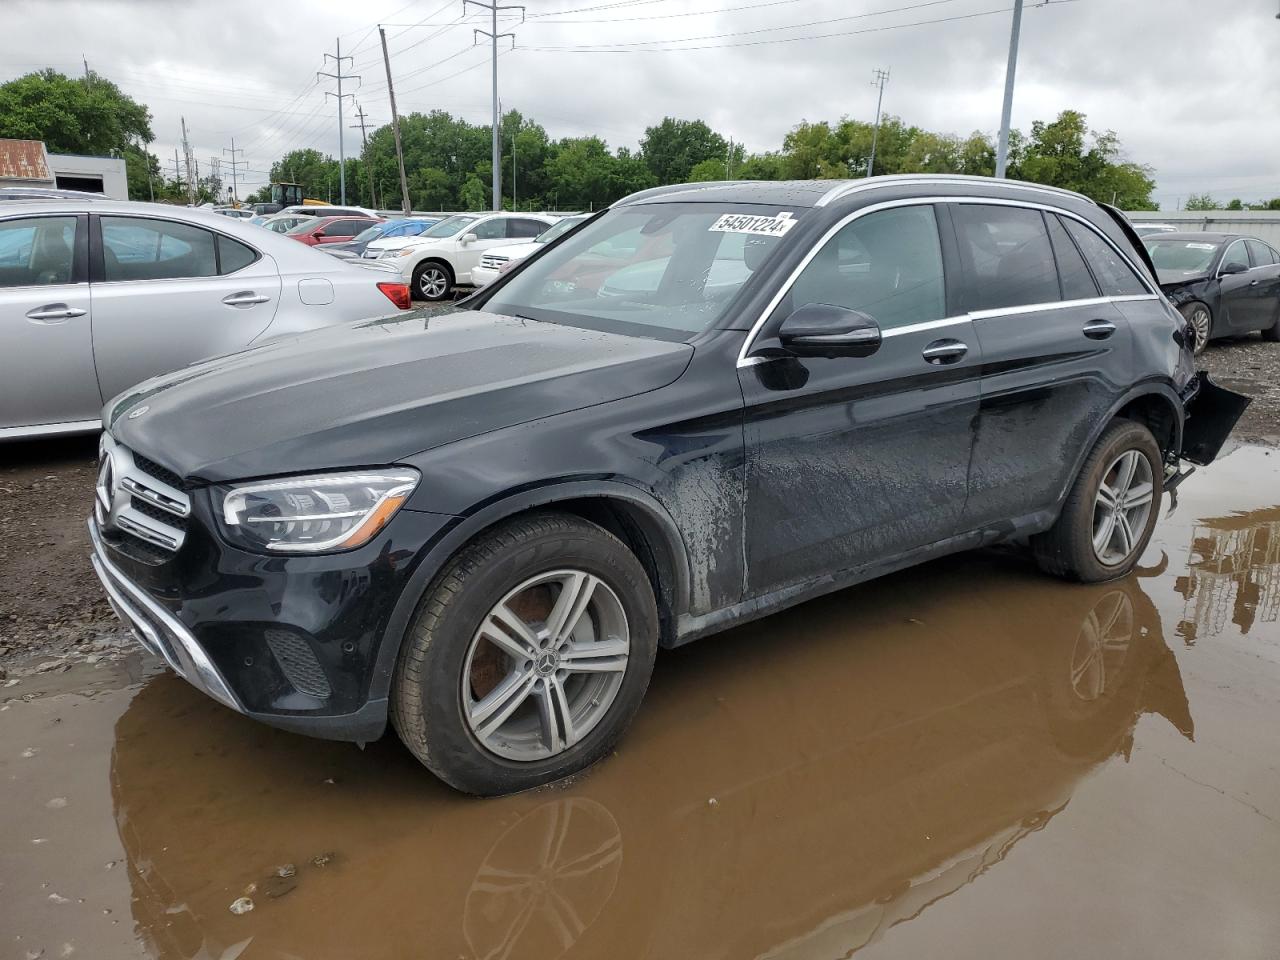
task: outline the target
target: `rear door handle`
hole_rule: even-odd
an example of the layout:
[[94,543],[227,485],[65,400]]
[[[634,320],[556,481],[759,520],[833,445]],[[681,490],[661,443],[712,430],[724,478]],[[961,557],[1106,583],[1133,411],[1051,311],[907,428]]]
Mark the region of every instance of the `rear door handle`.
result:
[[85,315],[87,311],[83,309],[71,307],[64,303],[53,303],[34,308],[26,313],[26,317],[32,320],[48,323],[56,323],[67,319]]
[[1113,322],[1101,319],[1095,319],[1086,323],[1082,329],[1083,334],[1090,339],[1099,340],[1107,339],[1116,332],[1117,328]]
[[258,295],[253,291],[241,291],[222,298],[222,303],[235,307],[246,307],[268,302],[270,298],[262,295]]
[[968,348],[966,344],[960,341],[948,338],[933,341],[922,350],[922,357],[931,364],[940,365],[954,363],[963,358],[967,353]]

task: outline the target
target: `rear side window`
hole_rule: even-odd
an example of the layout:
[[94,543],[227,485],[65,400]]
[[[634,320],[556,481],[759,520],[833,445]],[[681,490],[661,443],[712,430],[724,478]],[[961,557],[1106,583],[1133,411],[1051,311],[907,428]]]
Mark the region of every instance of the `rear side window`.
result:
[[146,280],[211,277],[217,275],[215,236],[211,231],[179,222],[138,218],[102,216],[100,220],[102,238],[104,280],[111,281]]
[[0,288],[11,287],[40,286],[70,283],[73,271],[76,218],[69,217],[44,217],[9,220],[0,224]]
[[1145,294],[1149,292],[1135,272],[1111,245],[1092,229],[1071,218],[1063,218],[1066,228],[1087,260],[1104,296],[1127,296]]
[[1250,257],[1253,266],[1264,266],[1276,263],[1275,251],[1261,241],[1250,239],[1245,241]]
[[540,221],[525,219],[512,219],[508,225],[508,237],[515,238],[532,238],[538,236],[548,228],[547,224]]
[[336,236],[353,237],[368,225],[365,221],[355,220],[337,220],[324,227],[322,232],[327,236]]
[[810,303],[831,304],[865,312],[886,329],[944,318],[945,298],[943,264],[934,209],[930,204],[887,209],[860,217],[847,224],[818,251],[794,282],[784,306],[788,313]]
[[243,243],[219,234],[216,239],[219,262],[219,272],[223,275],[233,273],[258,260],[258,255],[255,250]]
[[1055,261],[1044,219],[1038,210],[1017,207],[976,204],[957,204],[952,207],[961,256],[969,276],[966,306],[968,310],[986,310],[1058,302],[1061,298]]
[[1098,289],[1081,254],[1069,236],[1057,215],[1047,215],[1046,220],[1057,263],[1059,276],[1064,300],[1089,299],[1099,296]]

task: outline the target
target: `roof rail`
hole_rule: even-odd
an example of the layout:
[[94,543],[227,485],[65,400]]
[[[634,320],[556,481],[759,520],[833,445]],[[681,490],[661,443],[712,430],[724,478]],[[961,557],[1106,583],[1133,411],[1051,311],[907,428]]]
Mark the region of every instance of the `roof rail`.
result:
[[1054,193],[1093,203],[1093,200],[1080,193],[1056,187],[1021,181],[969,175],[939,174],[900,174],[873,177],[850,181],[841,181],[819,199],[813,206],[822,208],[838,199],[857,192],[888,186],[902,181],[931,184],[958,184],[969,183],[996,184],[1009,188]]
[[618,206],[627,205],[640,199],[687,192],[698,192],[703,190],[735,185],[751,181],[711,181],[707,182],[673,184],[650,188],[632,193],[614,202],[611,206]]

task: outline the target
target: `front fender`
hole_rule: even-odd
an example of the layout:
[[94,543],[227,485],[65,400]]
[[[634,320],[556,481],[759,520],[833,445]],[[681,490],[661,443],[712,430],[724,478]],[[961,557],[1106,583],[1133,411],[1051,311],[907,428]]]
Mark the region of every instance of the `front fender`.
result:
[[379,647],[369,691],[369,699],[388,698],[397,656],[413,615],[425,591],[451,558],[470,541],[507,518],[535,509],[576,500],[590,499],[625,504],[633,517],[638,512],[646,522],[645,537],[660,537],[660,544],[668,551],[673,578],[666,601],[675,617],[687,609],[690,577],[689,560],[676,523],[660,502],[641,488],[625,482],[604,478],[552,481],[533,488],[507,493],[482,503],[465,515],[456,517],[440,536],[423,548],[425,555],[410,577],[396,603]]

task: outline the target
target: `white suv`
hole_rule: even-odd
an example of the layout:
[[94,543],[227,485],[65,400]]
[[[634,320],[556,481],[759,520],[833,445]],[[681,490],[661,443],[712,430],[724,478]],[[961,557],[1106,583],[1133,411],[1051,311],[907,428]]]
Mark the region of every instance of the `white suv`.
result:
[[527,241],[545,231],[555,218],[537,214],[463,214],[447,218],[418,236],[375,242],[379,247],[378,260],[395,265],[409,285],[415,298],[428,301],[446,300],[456,286],[470,286],[474,284],[471,274],[484,252],[495,247]]

